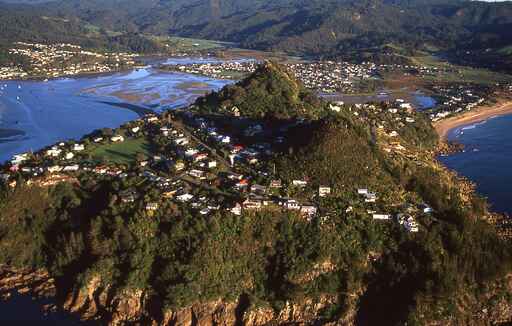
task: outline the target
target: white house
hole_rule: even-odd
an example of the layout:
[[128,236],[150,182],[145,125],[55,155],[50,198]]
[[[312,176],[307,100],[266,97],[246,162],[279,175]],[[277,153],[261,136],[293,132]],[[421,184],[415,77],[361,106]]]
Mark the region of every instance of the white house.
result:
[[326,196],[331,194],[331,189],[330,187],[320,186],[318,192],[319,190],[319,197],[326,197]]
[[57,148],[58,147],[54,147],[51,149],[46,151],[46,155],[48,156],[55,157],[59,156],[61,154],[62,150]]
[[74,144],[73,149],[73,151],[81,151],[85,150],[85,146],[82,144]]
[[190,194],[186,193],[181,195],[180,195],[176,197],[177,200],[181,202],[187,202],[191,200],[194,196]]
[[174,140],[174,143],[177,145],[183,146],[188,144],[189,142],[189,140],[185,137],[180,137],[182,138],[178,138]]
[[124,141],[124,137],[121,135],[118,135],[111,137],[111,141],[114,142],[122,142]]
[[78,171],[79,169],[79,165],[68,165],[63,168],[63,171],[67,172],[71,172]]
[[307,181],[301,180],[293,180],[292,183],[295,186],[301,187],[305,187],[307,185]]
[[159,206],[158,203],[153,202],[146,204],[146,207],[145,207],[147,211],[155,211],[157,210]]
[[51,173],[58,172],[59,172],[63,170],[63,167],[59,166],[60,165],[56,165],[54,166],[49,167],[48,166],[47,171]]
[[242,214],[242,207],[238,202],[236,205],[229,210],[232,214],[239,216]]

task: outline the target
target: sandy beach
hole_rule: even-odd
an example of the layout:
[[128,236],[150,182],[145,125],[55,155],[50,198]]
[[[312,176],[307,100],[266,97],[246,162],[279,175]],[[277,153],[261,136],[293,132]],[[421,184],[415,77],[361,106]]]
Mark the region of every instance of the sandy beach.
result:
[[482,106],[459,115],[442,120],[433,124],[442,141],[446,139],[450,131],[458,127],[484,121],[492,117],[504,115],[508,114],[512,114],[512,100],[500,100],[498,103],[492,106]]

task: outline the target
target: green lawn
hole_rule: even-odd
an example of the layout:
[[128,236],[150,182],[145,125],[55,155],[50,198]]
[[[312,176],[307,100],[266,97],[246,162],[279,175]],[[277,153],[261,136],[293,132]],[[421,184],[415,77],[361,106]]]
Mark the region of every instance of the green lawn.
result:
[[103,161],[121,164],[130,164],[136,161],[137,154],[141,153],[147,156],[151,156],[151,151],[149,142],[144,138],[138,138],[134,139],[127,139],[123,142],[117,143],[113,143],[102,145],[94,149],[91,154],[94,159],[105,160]]

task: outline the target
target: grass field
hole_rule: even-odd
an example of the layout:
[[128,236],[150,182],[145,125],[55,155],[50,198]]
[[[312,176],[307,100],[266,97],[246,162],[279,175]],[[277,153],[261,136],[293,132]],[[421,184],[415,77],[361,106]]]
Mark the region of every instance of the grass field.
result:
[[222,42],[198,39],[178,37],[170,37],[154,36],[150,37],[157,42],[168,45],[170,50],[187,52],[192,51],[199,51],[212,50],[222,48],[227,44]]
[[103,161],[121,164],[130,164],[136,161],[137,154],[140,153],[148,157],[151,153],[150,143],[144,138],[138,138],[136,139],[128,139],[123,142],[107,144],[100,146],[93,150],[91,154],[94,159],[105,160]]

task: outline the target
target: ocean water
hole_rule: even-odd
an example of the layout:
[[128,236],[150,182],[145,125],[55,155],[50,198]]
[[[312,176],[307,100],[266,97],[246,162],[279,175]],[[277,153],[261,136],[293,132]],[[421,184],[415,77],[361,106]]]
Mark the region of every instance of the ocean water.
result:
[[84,322],[80,321],[79,317],[59,310],[50,312],[44,312],[43,306],[47,304],[52,304],[52,301],[48,299],[33,299],[27,295],[18,295],[14,294],[8,301],[0,302],[0,323],[3,325],[31,325],[66,326],[77,326],[81,325],[92,326],[98,325],[98,323],[92,322]]
[[60,141],[77,139],[97,129],[106,127],[115,128],[128,121],[138,118],[140,113],[133,107],[160,112],[167,109],[185,106],[207,91],[220,89],[231,81],[213,79],[200,76],[180,73],[162,72],[148,67],[127,72],[89,77],[64,78],[47,81],[0,81],[0,163],[10,159],[13,155],[31,150],[35,151]]
[[459,142],[465,145],[465,152],[439,158],[446,166],[475,182],[479,193],[488,198],[493,210],[500,212],[507,213],[512,216],[512,115],[491,118],[487,121],[458,128],[450,132],[448,138]]

